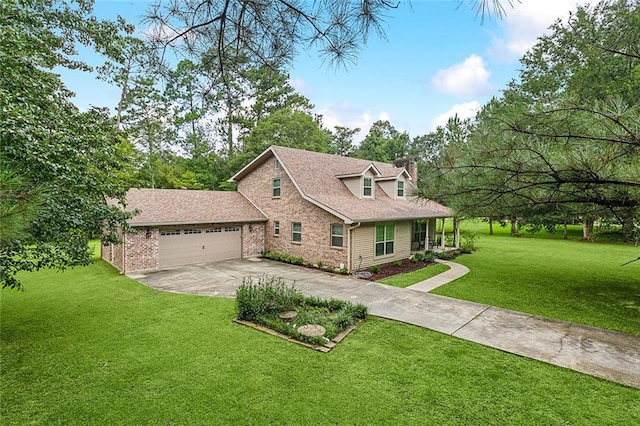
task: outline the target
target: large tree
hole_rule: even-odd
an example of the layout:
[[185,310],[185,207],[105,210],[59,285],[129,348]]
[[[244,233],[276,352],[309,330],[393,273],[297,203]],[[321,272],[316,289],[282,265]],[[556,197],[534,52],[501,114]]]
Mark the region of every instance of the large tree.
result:
[[512,83],[501,98],[493,100],[483,108],[466,143],[446,150],[441,158],[437,175],[424,190],[423,196],[440,199],[465,212],[474,212],[495,206],[512,216],[535,216],[550,211],[570,211],[585,218],[609,217],[621,224],[629,237],[636,235],[640,218],[640,68],[640,10],[639,1],[602,1],[596,6],[582,6],[565,21],[558,21],[523,58],[520,80]]
[[[65,88],[60,78],[50,70],[57,66],[88,70],[88,65],[72,59],[77,44],[88,45],[103,53],[109,41],[119,36],[124,23],[100,22],[91,16],[91,1],[68,4],[64,2],[6,1],[0,4],[0,142],[0,196],[3,212],[1,217],[3,233],[0,243],[0,281],[3,287],[20,288],[20,283],[14,275],[21,270],[33,270],[45,267],[63,268],[92,262],[87,239],[99,236],[103,228],[111,231],[118,225],[126,226],[125,216],[119,209],[107,206],[105,197],[122,197],[124,192],[118,173],[126,162],[126,146],[115,130],[114,121],[105,110],[97,109],[81,112],[70,101],[72,94]],[[7,227],[7,212],[20,212],[21,222]],[[105,238],[113,241],[114,234],[107,234]]]

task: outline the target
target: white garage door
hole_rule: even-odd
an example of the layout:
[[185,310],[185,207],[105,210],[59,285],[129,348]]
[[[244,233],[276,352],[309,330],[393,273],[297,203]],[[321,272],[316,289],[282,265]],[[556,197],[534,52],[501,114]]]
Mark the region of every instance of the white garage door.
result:
[[211,227],[185,227],[178,229],[161,229],[159,244],[159,267],[163,268],[175,266],[240,258],[241,254],[241,226],[213,226]]

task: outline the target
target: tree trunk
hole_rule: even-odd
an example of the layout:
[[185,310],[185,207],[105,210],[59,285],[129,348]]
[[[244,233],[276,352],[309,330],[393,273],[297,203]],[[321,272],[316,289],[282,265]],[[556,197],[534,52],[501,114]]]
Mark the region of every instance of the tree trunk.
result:
[[518,223],[517,218],[513,218],[510,220],[511,224],[511,236],[518,236],[518,232],[517,225]]
[[583,240],[588,241],[593,241],[593,235],[594,219],[589,217],[584,217],[583,220]]
[[568,230],[567,221],[565,218],[563,225],[563,238],[564,240],[568,239]]
[[490,216],[488,219],[489,227],[489,235],[494,235],[493,226],[493,220]]

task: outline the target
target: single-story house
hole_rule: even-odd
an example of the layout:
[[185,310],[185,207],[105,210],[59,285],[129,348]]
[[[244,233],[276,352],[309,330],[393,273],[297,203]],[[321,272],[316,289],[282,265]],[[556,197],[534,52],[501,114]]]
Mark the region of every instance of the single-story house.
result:
[[[236,258],[259,256],[264,250],[300,256],[314,265],[318,262],[352,271],[409,257],[414,249],[430,247],[435,243],[436,219],[454,217],[450,209],[434,201],[418,199],[410,195],[412,186],[417,180],[417,168],[414,162],[406,160],[389,164],[277,146],[271,146],[231,178],[237,185],[236,192],[179,190],[131,189],[127,195],[127,209],[140,211],[129,223],[138,233],[122,235],[125,244],[102,247],[102,256],[124,273]],[[453,244],[457,246],[459,238],[456,230]],[[444,237],[439,242],[444,248]]]

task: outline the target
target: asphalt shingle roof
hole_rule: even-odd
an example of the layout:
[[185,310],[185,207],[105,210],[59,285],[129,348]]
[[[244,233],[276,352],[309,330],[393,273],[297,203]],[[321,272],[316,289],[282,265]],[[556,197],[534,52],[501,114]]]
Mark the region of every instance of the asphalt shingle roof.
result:
[[131,226],[144,226],[178,224],[219,223],[266,221],[266,216],[261,212],[240,193],[228,191],[213,191],[166,189],[129,189],[126,198],[127,204],[126,211],[140,210],[140,213],[129,220]]
[[377,177],[398,177],[405,168],[398,168],[391,164],[283,147],[274,145],[258,157],[258,161],[251,164],[236,174],[232,179],[239,180],[261,162],[271,157],[268,151],[273,153],[304,196],[329,211],[344,217],[353,222],[365,222],[435,217],[449,217],[454,215],[452,210],[432,200],[414,199],[394,199],[387,196],[380,186],[376,185],[375,199],[362,199],[355,197],[338,176],[363,173],[372,163],[381,175]]

